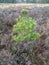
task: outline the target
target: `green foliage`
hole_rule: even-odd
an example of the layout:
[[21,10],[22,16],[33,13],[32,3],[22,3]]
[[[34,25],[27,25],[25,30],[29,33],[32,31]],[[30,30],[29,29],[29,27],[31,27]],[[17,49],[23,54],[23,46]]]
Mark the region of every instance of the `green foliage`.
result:
[[21,11],[22,15],[23,16],[27,16],[28,12],[29,11],[24,9]]
[[0,0],[0,3],[26,3],[24,2],[29,3],[49,3],[49,0]]
[[36,22],[35,20],[30,17],[26,16],[23,16],[25,15],[27,14],[27,11],[26,10],[22,10],[22,14],[24,14],[24,15],[19,17],[17,20],[17,22],[13,27],[13,32],[16,33],[17,33],[17,35],[13,35],[13,37],[12,37],[14,41],[18,42],[26,40],[33,40],[31,41],[35,40],[40,36],[39,33],[35,32],[37,23]]
[[16,0],[0,0],[0,3],[16,3]]

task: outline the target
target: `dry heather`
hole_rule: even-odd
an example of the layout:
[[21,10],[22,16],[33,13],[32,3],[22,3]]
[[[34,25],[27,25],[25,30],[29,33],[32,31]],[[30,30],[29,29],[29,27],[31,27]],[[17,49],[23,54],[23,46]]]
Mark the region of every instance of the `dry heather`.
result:
[[[47,65],[48,64],[49,65],[49,5],[48,4],[46,5],[40,4],[40,7],[39,4],[34,5],[36,4],[31,5],[29,3],[26,8],[26,4],[24,4],[24,6],[23,4],[17,5],[19,4],[10,4],[8,7],[8,4],[3,5],[5,4],[0,4],[0,44],[3,44],[1,45],[0,46],[0,65]],[[28,9],[29,13],[28,11],[28,16],[30,16],[36,20],[38,25],[36,30],[41,34],[43,35],[39,38],[39,39],[34,42],[30,42],[36,45],[34,47],[32,51],[32,44],[31,46],[30,44],[31,48],[27,45],[29,44],[26,43],[30,41],[26,41],[21,43],[21,42],[17,44],[18,43],[13,42],[11,38],[12,34],[12,30],[14,23],[15,25],[16,19],[16,18],[20,16],[21,15],[20,11],[23,9]],[[23,5],[23,8],[22,6],[22,5]]]

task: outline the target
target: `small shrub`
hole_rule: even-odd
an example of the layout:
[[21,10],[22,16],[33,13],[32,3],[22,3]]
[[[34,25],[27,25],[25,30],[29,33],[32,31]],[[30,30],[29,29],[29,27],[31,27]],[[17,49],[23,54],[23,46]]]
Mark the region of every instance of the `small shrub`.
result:
[[36,22],[35,20],[30,17],[28,17],[27,13],[28,15],[28,11],[27,10],[23,10],[21,11],[22,15],[21,16],[17,18],[17,22],[13,27],[13,32],[16,33],[17,33],[17,35],[13,35],[12,37],[14,41],[18,42],[26,40],[31,40],[31,41],[35,40],[40,36],[39,33],[35,32],[37,23]]
[[29,11],[24,9],[21,11],[22,15],[23,16],[27,16],[28,12]]

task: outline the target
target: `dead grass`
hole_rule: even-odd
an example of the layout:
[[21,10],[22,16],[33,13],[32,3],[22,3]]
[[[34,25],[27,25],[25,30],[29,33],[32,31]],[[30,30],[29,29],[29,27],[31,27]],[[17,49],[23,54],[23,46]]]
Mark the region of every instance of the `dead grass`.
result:
[[30,7],[28,8],[35,7],[48,7],[49,5],[49,4],[33,4],[35,3],[31,4],[33,3],[29,4],[22,4],[24,3],[18,4],[9,4],[5,3],[7,4],[2,3],[2,5],[0,2],[0,8],[5,9],[3,8],[15,7]]

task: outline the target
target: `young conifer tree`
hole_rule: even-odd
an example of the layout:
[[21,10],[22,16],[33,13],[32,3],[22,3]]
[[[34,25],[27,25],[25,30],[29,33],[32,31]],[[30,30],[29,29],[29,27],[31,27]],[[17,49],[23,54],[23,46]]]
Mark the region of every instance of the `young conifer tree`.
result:
[[28,10],[24,10],[24,8],[21,12],[22,15],[17,18],[17,22],[16,23],[13,27],[13,32],[16,33],[18,33],[12,36],[12,37],[14,41],[18,42],[27,40],[34,41],[35,40],[40,36],[38,32],[35,31],[36,29],[37,22],[33,19],[31,18],[33,17],[29,17],[28,14]]

